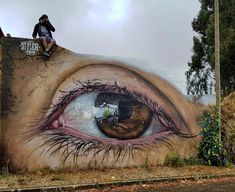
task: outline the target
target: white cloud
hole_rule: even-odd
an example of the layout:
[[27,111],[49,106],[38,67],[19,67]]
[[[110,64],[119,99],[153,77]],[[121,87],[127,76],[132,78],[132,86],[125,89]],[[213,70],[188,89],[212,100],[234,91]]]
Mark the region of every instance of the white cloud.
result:
[[30,0],[0,0],[0,24],[5,34],[9,33],[13,36],[30,37],[34,26],[42,14],[46,13],[57,30],[53,35],[59,44],[76,52],[94,54],[108,55],[139,58],[145,59],[154,65],[160,65],[165,66],[170,69],[179,68],[179,79],[185,80],[184,72],[187,68],[187,64],[190,60],[193,43],[192,38],[194,34],[191,27],[191,23],[193,19],[197,14],[199,10],[200,4],[198,0],[123,0],[74,0],[66,1],[44,0],[37,2]]

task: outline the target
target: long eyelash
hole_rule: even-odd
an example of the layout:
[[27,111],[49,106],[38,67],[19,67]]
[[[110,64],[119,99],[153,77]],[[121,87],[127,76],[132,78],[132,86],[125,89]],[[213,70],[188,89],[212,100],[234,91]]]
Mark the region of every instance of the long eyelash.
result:
[[62,151],[61,155],[61,159],[64,164],[68,158],[72,156],[74,163],[76,163],[80,156],[88,156],[86,155],[93,151],[93,157],[91,161],[98,155],[103,152],[103,155],[100,163],[103,163],[108,157],[110,153],[112,153],[116,163],[120,160],[122,161],[127,153],[129,156],[133,158],[135,153],[138,152],[142,152],[141,146],[144,146],[142,145],[129,145],[131,146],[122,145],[114,146],[110,144],[105,145],[101,142],[84,140],[81,138],[76,138],[70,135],[65,134],[60,132],[55,132],[51,133],[44,133],[41,135],[46,135],[47,138],[45,142],[37,147],[35,150],[40,149],[44,147],[48,148],[40,153],[41,156],[46,150],[46,152],[50,152],[50,157],[54,154],[59,151]]
[[[96,156],[103,152],[102,160],[98,163],[102,164],[108,158],[110,153],[112,153],[116,163],[119,161],[123,161],[127,153],[130,158],[134,159],[134,155],[137,153],[141,154],[143,146],[147,146],[149,144],[129,145],[131,146],[122,145],[114,146],[110,144],[105,145],[101,142],[84,140],[81,138],[76,138],[70,135],[65,134],[60,132],[54,132],[52,133],[42,133],[42,135],[46,135],[46,141],[42,144],[38,146],[35,150],[45,147],[41,152],[40,155],[43,155],[44,152],[50,152],[49,158],[50,157],[59,151],[61,151],[61,159],[64,164],[69,157],[72,157],[74,163],[76,163],[80,156],[88,156],[86,155],[93,151],[93,157],[88,164],[94,160]],[[173,148],[166,137],[156,140],[153,142],[157,144],[162,143],[169,147],[169,148]],[[154,150],[158,151],[158,146],[152,146]]]

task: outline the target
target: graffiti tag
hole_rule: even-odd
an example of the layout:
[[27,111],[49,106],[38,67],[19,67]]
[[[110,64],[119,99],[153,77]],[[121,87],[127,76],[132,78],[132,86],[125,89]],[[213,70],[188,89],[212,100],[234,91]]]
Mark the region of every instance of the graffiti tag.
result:
[[35,55],[36,53],[37,52],[38,52],[40,47],[38,43],[36,43],[33,41],[23,41],[25,42],[21,42],[20,46],[21,50],[25,52],[27,55]]

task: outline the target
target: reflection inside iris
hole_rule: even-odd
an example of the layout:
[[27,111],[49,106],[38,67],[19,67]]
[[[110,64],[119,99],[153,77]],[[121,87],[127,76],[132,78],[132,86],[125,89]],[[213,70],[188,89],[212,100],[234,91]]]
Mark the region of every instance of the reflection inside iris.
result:
[[[96,106],[104,107],[103,117],[96,117],[96,122],[100,130],[106,135],[113,138],[122,139],[132,139],[137,138],[145,132],[149,125],[152,118],[152,113],[150,109],[143,104],[133,99],[129,96],[109,93],[109,94],[102,93],[97,96],[96,102]],[[114,110],[112,112],[110,108]],[[103,105],[98,105],[101,104]]]

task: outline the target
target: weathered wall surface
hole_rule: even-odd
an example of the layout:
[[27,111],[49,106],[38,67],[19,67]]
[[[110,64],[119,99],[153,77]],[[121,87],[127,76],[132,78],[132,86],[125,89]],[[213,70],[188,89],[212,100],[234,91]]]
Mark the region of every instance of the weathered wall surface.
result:
[[[3,157],[4,156],[2,150],[3,152],[2,145],[2,122],[0,118],[0,157]],[[2,47],[0,42],[0,66],[2,66]],[[2,70],[0,70],[0,88],[2,87]],[[3,89],[0,89],[0,103],[1,101],[0,106],[0,114],[1,112],[1,102],[2,104],[1,100],[1,96],[2,94],[1,90]],[[3,164],[3,160],[1,160],[3,158],[0,158],[0,166],[0,167],[4,166],[1,164]],[[0,27],[0,41],[2,36],[3,36],[3,32],[1,36],[1,33],[2,31]]]
[[157,76],[135,68],[129,63],[101,57],[77,54],[58,46],[53,47],[52,56],[48,59],[41,54],[43,50],[41,44],[35,40],[19,38],[2,38],[2,44],[3,50],[1,100],[2,109],[1,113],[2,127],[2,143],[5,153],[5,157],[12,169],[24,169],[29,170],[38,169],[48,166],[52,168],[59,167],[89,168],[108,167],[127,167],[140,166],[146,164],[152,165],[161,164],[168,153],[176,153],[183,157],[188,157],[196,154],[196,147],[200,139],[198,121],[204,106],[191,103],[170,84]]

